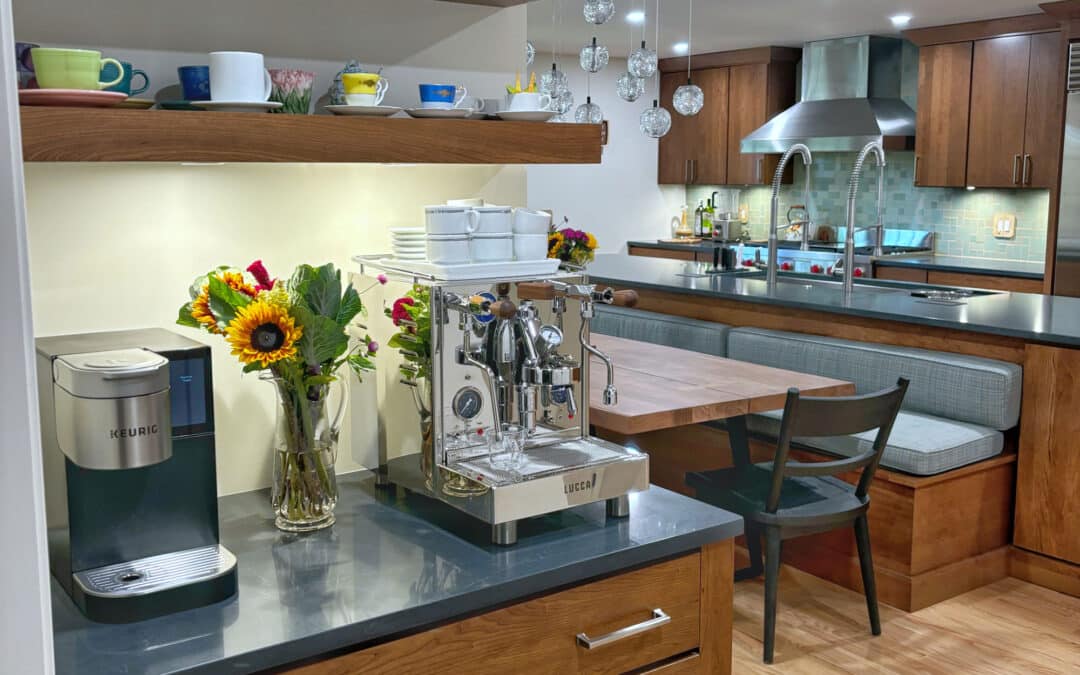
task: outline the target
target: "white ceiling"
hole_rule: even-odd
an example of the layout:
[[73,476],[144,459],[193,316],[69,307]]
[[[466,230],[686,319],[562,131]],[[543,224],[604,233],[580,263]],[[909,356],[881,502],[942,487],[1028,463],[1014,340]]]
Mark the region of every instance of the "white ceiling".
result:
[[[811,40],[865,34],[897,34],[889,19],[893,15],[905,13],[913,16],[910,28],[932,26],[968,21],[1040,12],[1037,0],[694,0],[693,54],[770,45],[797,46]],[[574,55],[594,35],[616,55],[626,56],[630,42],[629,24],[624,20],[627,11],[647,6],[646,38],[650,47],[654,46],[656,0],[615,0],[616,16],[606,24],[597,27],[586,23],[582,15],[583,0],[536,0],[528,4],[528,35],[538,52],[538,62],[550,61],[552,48]],[[661,57],[673,56],[670,45],[687,39],[690,0],[661,0]],[[562,8],[562,23],[553,28],[552,15],[557,5]],[[635,27],[635,43],[641,40],[641,27]]]

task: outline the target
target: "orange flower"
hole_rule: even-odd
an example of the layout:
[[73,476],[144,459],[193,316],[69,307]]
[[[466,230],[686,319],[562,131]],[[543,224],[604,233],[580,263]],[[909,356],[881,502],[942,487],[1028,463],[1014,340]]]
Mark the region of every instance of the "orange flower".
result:
[[192,301],[191,310],[191,316],[202,325],[211,333],[217,334],[221,334],[224,332],[219,328],[217,320],[214,316],[210,307],[209,290],[209,285],[203,285],[198,296]]
[[250,297],[254,298],[258,294],[258,289],[245,281],[242,273],[233,271],[226,271],[219,274],[219,278],[227,284],[231,289],[241,292]]

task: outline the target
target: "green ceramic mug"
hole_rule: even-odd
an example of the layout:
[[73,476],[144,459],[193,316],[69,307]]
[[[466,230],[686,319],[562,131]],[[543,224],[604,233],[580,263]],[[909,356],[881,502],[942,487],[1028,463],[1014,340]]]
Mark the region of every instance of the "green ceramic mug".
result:
[[[100,90],[120,83],[124,78],[125,73],[123,65],[114,58],[101,58],[101,52],[90,50],[51,48],[35,48],[30,51],[39,87],[43,89],[65,89]],[[114,80],[105,82],[98,81],[103,66],[109,62],[115,65],[119,74]]]

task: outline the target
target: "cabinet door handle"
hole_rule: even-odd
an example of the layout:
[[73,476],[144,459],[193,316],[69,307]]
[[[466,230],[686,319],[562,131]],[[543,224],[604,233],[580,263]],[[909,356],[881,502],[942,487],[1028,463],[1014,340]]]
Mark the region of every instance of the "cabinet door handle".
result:
[[691,183],[696,184],[697,176],[697,170],[696,166],[697,160],[693,159],[691,162]]
[[1030,178],[1031,158],[1031,154],[1025,154],[1023,158],[1022,185],[1030,185]]
[[1014,155],[1014,157],[1012,181],[1013,185],[1018,184],[1020,171],[1019,172],[1019,167],[1021,160],[1021,156],[1021,154]]
[[579,645],[589,650],[609,644],[652,630],[669,623],[672,619],[661,609],[657,608],[652,611],[652,618],[643,622],[622,628],[595,638],[591,638],[584,632],[578,634],[576,638]]
[[914,183],[917,184],[919,183],[919,175],[920,157],[917,153],[914,158]]
[[756,162],[756,177],[755,182],[759,184],[763,182],[764,178],[764,172],[763,167],[764,161],[764,157],[759,157]]
[[690,160],[686,159],[684,162],[684,181],[687,185],[690,183]]

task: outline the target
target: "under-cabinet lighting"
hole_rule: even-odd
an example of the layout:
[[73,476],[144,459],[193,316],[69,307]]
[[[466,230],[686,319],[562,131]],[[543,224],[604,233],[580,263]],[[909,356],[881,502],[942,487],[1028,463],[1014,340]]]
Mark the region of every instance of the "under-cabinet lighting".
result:
[[973,186],[967,186],[966,189],[968,191],[975,191],[977,187]]
[[191,167],[221,166],[225,166],[225,162],[180,162],[180,166]]
[[644,23],[645,19],[645,12],[639,10],[635,10],[627,13],[625,19],[629,23],[636,24],[640,24]]
[[905,27],[909,24],[913,17],[909,14],[900,14],[889,17],[895,28],[901,28]]
[[688,42],[677,42],[672,47],[674,53],[679,54],[686,54],[689,48]]

